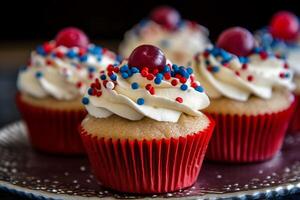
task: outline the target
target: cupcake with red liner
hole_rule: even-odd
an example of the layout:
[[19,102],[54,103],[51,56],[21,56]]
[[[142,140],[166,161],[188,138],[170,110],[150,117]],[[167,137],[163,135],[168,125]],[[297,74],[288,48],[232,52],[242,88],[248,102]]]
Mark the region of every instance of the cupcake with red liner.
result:
[[202,53],[196,56],[193,66],[196,78],[202,83],[208,95],[211,99],[211,105],[204,111],[212,116],[216,122],[216,128],[208,149],[207,158],[214,161],[219,161],[237,163],[263,161],[271,158],[280,150],[293,109],[294,97],[291,92],[295,85],[292,83],[293,73],[287,66],[285,61],[256,46],[252,34],[244,28],[234,27],[224,31],[220,36],[215,47],[209,48]]
[[205,152],[214,127],[214,123],[211,118],[203,114],[199,110],[203,109],[209,105],[209,100],[199,82],[195,81],[191,68],[180,67],[167,61],[162,51],[157,47],[150,45],[143,45],[138,47],[133,51],[128,60],[117,66],[107,68],[107,71],[103,71],[88,90],[86,96],[81,100],[89,113],[81,125],[81,135],[95,175],[104,186],[117,191],[132,193],[161,193],[174,191],[188,187],[194,184],[200,171]]
[[81,103],[81,99],[93,78],[110,64],[115,64],[116,61],[114,53],[90,43],[86,35],[80,30],[76,28],[67,28],[59,32],[54,41],[47,42],[37,48],[32,53],[28,65],[20,70],[17,83],[19,91],[17,95],[17,104],[23,118],[27,126],[32,146],[38,150],[50,153],[73,154],[85,153],[78,131],[78,126],[87,113]]
[[124,40],[121,44],[119,50],[120,54],[125,58],[128,58],[134,48],[143,44],[150,44],[160,47],[170,60],[179,65],[189,65],[193,58],[194,54],[205,49],[209,45],[208,30],[195,22],[181,19],[180,14],[173,8],[166,6],[162,6],[154,9],[148,18],[143,20],[129,31],[125,33]]
[[296,99],[298,103],[291,121],[288,132],[291,133],[300,133],[300,114],[296,114],[300,112],[300,105],[299,101],[300,95],[300,41],[299,26],[300,28],[298,17],[292,13],[287,11],[280,11],[273,16],[268,27],[262,29],[258,31],[256,35],[260,44],[266,48],[272,50],[278,57],[282,57],[287,60],[288,65],[294,72],[294,81],[296,85],[296,88],[294,92]]

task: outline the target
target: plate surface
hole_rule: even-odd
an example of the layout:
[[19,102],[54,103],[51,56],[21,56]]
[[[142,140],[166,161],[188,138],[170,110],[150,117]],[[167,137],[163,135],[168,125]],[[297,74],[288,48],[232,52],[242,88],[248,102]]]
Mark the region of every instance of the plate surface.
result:
[[247,199],[263,197],[272,197],[292,193],[299,192],[300,182],[300,134],[287,137],[282,152],[268,162],[244,165],[234,165],[205,162],[197,182],[194,186],[188,189],[173,193],[169,193],[161,195],[145,196],[136,196],[112,192],[105,189],[97,181],[92,174],[89,168],[89,164],[87,158],[83,157],[63,157],[51,155],[47,155],[36,152],[31,148],[26,135],[26,129],[22,122],[17,122],[7,126],[0,130],[0,189],[39,199],[95,199],[102,198],[106,199],[119,198],[177,198],[184,197],[184,199],[214,199],[230,197],[234,197],[242,199]]

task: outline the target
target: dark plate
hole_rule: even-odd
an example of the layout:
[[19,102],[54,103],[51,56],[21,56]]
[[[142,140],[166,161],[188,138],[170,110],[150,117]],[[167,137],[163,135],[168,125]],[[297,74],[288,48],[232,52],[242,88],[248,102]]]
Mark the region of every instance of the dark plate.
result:
[[18,122],[7,126],[0,130],[0,189],[37,199],[93,199],[104,198],[108,199],[113,198],[161,198],[208,199],[213,199],[234,197],[237,199],[249,199],[282,196],[300,191],[300,134],[296,136],[288,136],[286,140],[282,152],[268,162],[244,165],[234,165],[205,162],[197,182],[194,186],[188,189],[176,192],[159,195],[145,196],[138,196],[116,193],[105,189],[96,181],[89,168],[88,160],[84,157],[68,157],[47,155],[36,152],[31,148],[26,135],[26,131],[22,122]]

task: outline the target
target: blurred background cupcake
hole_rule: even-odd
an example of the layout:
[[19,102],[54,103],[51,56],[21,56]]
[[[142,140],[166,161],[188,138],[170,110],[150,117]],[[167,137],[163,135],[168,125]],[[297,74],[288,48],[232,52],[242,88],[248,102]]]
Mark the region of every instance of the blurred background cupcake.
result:
[[[96,78],[82,101],[89,114],[83,121],[81,125],[81,135],[93,169],[96,176],[104,186],[118,191],[132,193],[161,193],[179,190],[193,185],[197,179],[214,126],[214,122],[210,118],[199,111],[203,109],[209,105],[209,100],[202,87],[194,78],[191,68],[179,67],[175,64],[171,64],[160,49],[151,45],[141,45],[134,50],[127,61],[125,61],[118,66],[111,67],[105,72],[101,73],[100,77]],[[102,95],[94,95],[99,93]]]
[[119,50],[120,54],[125,58],[128,58],[133,49],[142,44],[152,44],[157,46],[163,50],[168,58],[179,65],[188,65],[191,61],[195,53],[203,50],[209,45],[208,30],[196,22],[182,19],[178,11],[171,7],[167,6],[160,6],[151,11],[149,17],[141,21],[141,22],[125,33],[124,39],[120,45]]
[[18,77],[17,84],[19,91],[17,95],[17,103],[22,116],[27,126],[31,142],[34,148],[43,151],[51,153],[74,154],[85,152],[84,151],[77,129],[79,124],[86,114],[84,108],[81,104],[81,97],[89,86],[91,81],[100,71],[105,69],[110,64],[116,64],[116,58],[115,54],[105,49],[90,43],[88,37],[80,30],[72,27],[61,30],[53,41],[47,42],[37,47],[31,54],[28,64],[20,69]]
[[292,82],[293,76],[293,72],[287,67],[286,62],[261,48],[256,46],[254,38],[248,30],[240,27],[234,27],[226,30],[220,35],[215,46],[207,49],[202,53],[197,56],[193,65],[196,79],[202,83],[211,100],[211,104],[204,112],[211,114],[216,121],[216,128],[212,139],[208,149],[207,158],[214,161],[233,162],[251,162],[267,160],[273,157],[280,149],[283,141],[292,111],[294,103],[294,97],[291,92],[295,88]]
[[[257,32],[256,36],[261,45],[265,48],[272,51],[279,57],[286,59],[288,65],[295,74],[294,77],[294,81],[296,85],[296,88],[294,92],[296,96],[296,101],[299,102],[300,94],[300,47],[299,20],[297,16],[290,12],[286,11],[281,11],[275,14],[274,14],[268,26],[258,31]],[[299,116],[300,108],[300,104],[298,103],[294,113],[293,119],[291,121],[288,132],[291,133],[298,133],[300,130],[300,114]]]

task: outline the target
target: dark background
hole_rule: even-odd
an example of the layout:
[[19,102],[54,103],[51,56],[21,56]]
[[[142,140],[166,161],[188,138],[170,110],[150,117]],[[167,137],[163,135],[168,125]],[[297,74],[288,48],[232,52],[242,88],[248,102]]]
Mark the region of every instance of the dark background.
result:
[[[41,41],[53,39],[58,30],[66,26],[75,26],[84,30],[89,36],[91,40],[103,45],[108,45],[111,49],[116,50],[118,43],[122,38],[125,31],[129,29],[140,20],[148,15],[150,10],[158,5],[170,5],[178,9],[183,18],[193,20],[207,27],[210,31],[211,40],[215,40],[220,32],[224,29],[231,26],[242,26],[253,31],[266,25],[273,13],[279,10],[289,10],[294,12],[295,14],[300,15],[300,0],[242,0],[238,1],[212,0],[183,0],[161,1],[133,1],[125,0],[121,1],[107,0],[100,0],[96,1],[86,0],[81,0],[65,1],[61,0],[21,1],[10,0],[1,2],[0,11],[0,127],[19,119],[18,113],[14,103],[14,96],[16,92],[16,87],[15,85],[18,67],[26,63],[30,50]],[[1,192],[0,193],[0,199],[24,199]],[[283,198],[286,199],[300,199],[299,195]]]
[[71,1],[55,0],[33,1],[16,1],[10,0],[9,2],[5,1],[6,6],[1,6],[0,19],[1,28],[0,35],[0,40],[4,41],[27,40],[50,40],[60,28],[71,25],[80,27],[84,30],[94,39],[121,39],[124,32],[141,19],[147,16],[150,10],[156,6],[162,4],[166,4],[171,5],[178,9],[184,18],[194,20],[210,29],[212,38],[214,38],[226,27],[239,25],[254,30],[267,24],[271,15],[276,11],[284,9],[300,14],[299,0],[243,0],[237,1],[219,0],[183,0],[161,1],[136,1],[122,0],[124,1],[104,0],[93,1],[89,0],[75,0]]

